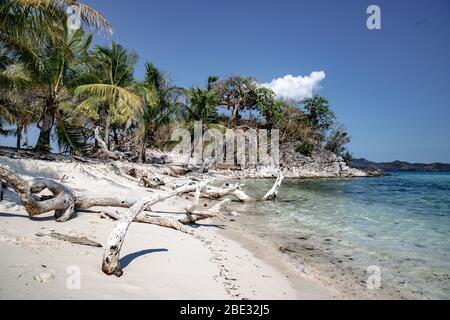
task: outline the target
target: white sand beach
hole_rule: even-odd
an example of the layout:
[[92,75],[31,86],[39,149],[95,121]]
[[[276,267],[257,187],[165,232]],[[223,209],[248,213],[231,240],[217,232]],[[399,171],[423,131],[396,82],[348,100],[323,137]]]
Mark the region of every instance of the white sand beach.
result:
[[[174,230],[146,224],[132,223],[121,252],[121,262],[124,273],[120,278],[103,274],[101,268],[103,249],[75,244],[47,237],[37,237],[38,233],[58,232],[62,234],[85,237],[104,245],[116,222],[103,218],[96,212],[80,212],[77,217],[64,223],[56,223],[52,213],[30,219],[23,207],[19,198],[11,189],[6,189],[4,201],[0,202],[0,262],[0,299],[331,299],[339,297],[338,293],[317,281],[296,272],[283,265],[281,254],[274,252],[272,257],[262,260],[256,257],[239,243],[225,237],[220,231],[221,221],[217,219],[204,221],[195,227],[194,235],[185,234]],[[52,162],[37,160],[0,157],[0,164],[5,165],[26,179],[41,177],[61,180],[78,193],[102,196],[120,196],[137,200],[149,194],[148,189],[141,188],[135,183],[108,170],[108,164],[88,164],[75,161],[62,161]],[[185,198],[176,197],[152,207],[155,212],[181,213],[188,202]],[[80,288],[72,285],[73,275],[80,271]]]

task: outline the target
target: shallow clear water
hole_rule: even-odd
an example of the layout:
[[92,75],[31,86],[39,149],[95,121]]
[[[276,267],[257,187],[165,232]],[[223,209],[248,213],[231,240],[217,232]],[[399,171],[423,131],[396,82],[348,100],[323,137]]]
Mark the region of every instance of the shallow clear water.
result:
[[[262,234],[295,246],[304,243],[299,235],[308,234],[308,243],[313,244],[316,248],[325,250],[339,259],[363,278],[368,266],[376,265],[381,267],[383,285],[405,292],[410,291],[426,298],[450,298],[450,173],[401,173],[395,172],[390,176],[379,178],[336,180],[292,180],[284,182],[278,201],[271,203],[249,204],[239,208],[243,211],[243,228],[258,230]],[[254,195],[260,195],[270,188],[272,182],[264,180],[246,181],[245,190]]]

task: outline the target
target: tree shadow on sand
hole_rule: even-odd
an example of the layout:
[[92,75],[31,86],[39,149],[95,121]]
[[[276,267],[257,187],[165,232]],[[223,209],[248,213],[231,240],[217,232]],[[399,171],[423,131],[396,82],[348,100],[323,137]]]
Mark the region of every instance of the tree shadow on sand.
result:
[[170,250],[163,248],[159,248],[157,249],[147,249],[132,253],[129,254],[125,256],[120,259],[120,263],[122,268],[126,268],[132,261],[142,256],[143,256],[154,253],[161,252],[167,252]]
[[55,219],[53,215],[51,216],[29,217],[31,216],[24,214],[16,214],[12,213],[0,212],[0,217],[6,217],[21,218],[25,218],[34,221],[54,221]]

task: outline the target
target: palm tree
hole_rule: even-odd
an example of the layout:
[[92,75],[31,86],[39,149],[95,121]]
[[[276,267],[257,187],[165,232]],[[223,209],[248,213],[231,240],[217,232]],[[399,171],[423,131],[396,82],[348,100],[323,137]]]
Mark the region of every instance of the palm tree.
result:
[[0,3],[0,45],[13,54],[26,69],[33,83],[44,89],[45,94],[40,96],[39,100],[43,101],[43,109],[42,116],[38,124],[41,130],[36,147],[37,151],[49,152],[50,148],[50,139],[53,126],[55,122],[61,120],[60,104],[68,100],[71,89],[79,83],[77,79],[84,71],[87,52],[93,36],[86,37],[81,29],[73,31],[68,29],[67,16],[65,9],[70,6],[78,13],[81,20],[94,29],[98,30],[103,29],[111,33],[111,27],[101,14],[86,5],[73,0],[5,0]]
[[213,123],[217,121],[218,118],[217,107],[220,102],[219,97],[213,89],[213,85],[218,79],[217,77],[213,77],[209,77],[207,82],[206,89],[196,88],[192,88],[186,91],[187,101],[188,102],[185,106],[186,113],[184,118],[188,121],[201,121],[205,124]]
[[0,104],[7,110],[9,116],[5,117],[9,124],[14,124],[16,128],[15,134],[17,139],[16,143],[17,149],[20,149],[21,143],[22,133],[25,134],[25,145],[28,145],[27,132],[29,126],[38,120],[39,113],[39,109],[35,102],[33,91],[29,89],[34,88],[22,65],[17,64],[15,65],[11,65],[4,71],[0,73],[0,78],[2,78],[2,83],[0,87],[0,92],[2,96]]
[[154,134],[157,129],[169,122],[174,111],[182,105],[178,100],[182,90],[180,88],[170,85],[163,73],[151,63],[145,63],[146,72],[144,81],[138,84],[135,89],[144,103],[143,113],[137,114],[137,120],[141,142],[140,154],[138,160],[144,164],[146,161],[146,148],[149,140],[154,142]]
[[103,31],[108,34],[112,34],[112,27],[104,16],[99,12],[87,5],[75,0],[3,0],[0,4],[0,30],[7,30],[10,35],[15,33],[19,35],[23,29],[32,29],[29,27],[40,27],[35,29],[35,35],[38,37],[43,28],[51,28],[55,21],[64,16],[64,22],[67,22],[66,12],[68,7],[71,7],[74,13],[78,15],[82,22],[93,30],[98,32]]
[[134,114],[142,109],[142,102],[139,96],[132,92],[129,88],[133,82],[133,74],[137,56],[128,52],[127,50],[117,43],[113,42],[110,47],[96,47],[94,51],[92,65],[93,71],[91,75],[95,81],[91,84],[81,85],[75,89],[75,96],[87,99],[78,106],[78,110],[91,115],[94,119],[99,120],[103,112],[104,118],[103,128],[104,130],[104,139],[106,144],[110,149],[110,133],[111,123],[115,121],[121,122],[125,122]]

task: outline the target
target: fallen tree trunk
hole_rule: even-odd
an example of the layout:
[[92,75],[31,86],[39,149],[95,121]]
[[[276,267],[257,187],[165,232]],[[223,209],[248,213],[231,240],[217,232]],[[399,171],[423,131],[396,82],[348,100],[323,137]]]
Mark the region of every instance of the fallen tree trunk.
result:
[[[64,222],[74,217],[75,213],[77,209],[86,209],[97,206],[123,207],[128,208],[135,203],[125,199],[113,198],[101,198],[82,196],[77,196],[67,187],[62,184],[52,180],[39,178],[31,180],[29,183],[12,171],[0,165],[0,178],[8,183],[20,197],[25,208],[30,217],[34,217],[48,212],[55,211],[55,219],[59,222]],[[50,197],[40,197],[36,195],[46,189],[48,189],[53,195]]]
[[[12,171],[0,165],[0,178],[4,180],[11,185],[15,192],[19,195],[26,210],[30,217],[32,217],[55,210],[55,219],[60,222],[69,220],[75,213],[75,196],[70,190],[61,184],[51,180],[43,179],[33,179],[30,185],[24,180]],[[44,201],[39,201],[39,198],[34,195],[34,193],[38,193],[45,189],[49,189],[53,194],[55,196]]]
[[[158,225],[175,229],[187,233],[191,233],[184,225],[194,223],[200,220],[215,217],[223,219],[224,215],[220,212],[222,208],[230,203],[231,199],[225,199],[209,209],[198,209],[200,196],[205,196],[215,199],[219,199],[229,195],[233,195],[243,202],[264,201],[272,200],[276,197],[284,177],[283,172],[279,172],[277,180],[269,192],[261,200],[251,197],[241,190],[242,184],[225,184],[222,188],[218,187],[208,186],[209,181],[203,181],[195,182],[189,179],[181,186],[174,190],[157,193],[142,199],[134,204],[128,200],[113,198],[96,198],[84,196],[77,196],[67,187],[60,183],[47,179],[34,179],[29,183],[12,171],[0,165],[0,180],[6,181],[20,197],[27,212],[32,217],[55,210],[55,217],[59,222],[66,221],[73,217],[77,209],[88,209],[92,207],[117,207],[130,208],[125,214],[121,215],[116,211],[104,211],[108,216],[118,220],[117,224],[110,235],[103,255],[102,270],[105,274],[119,276],[123,274],[119,261],[120,251],[130,224],[134,221]],[[191,205],[186,210],[186,215],[178,219],[173,219],[165,217],[156,217],[142,212],[159,202],[181,194],[195,192],[195,196]],[[52,197],[42,197],[37,194],[46,189],[52,192]],[[56,236],[61,239],[65,238]]]
[[121,248],[125,238],[127,230],[134,219],[146,208],[159,202],[184,193],[193,192],[198,187],[195,185],[188,185],[169,192],[156,194],[152,196],[146,197],[135,203],[129,210],[129,211],[120,218],[116,226],[110,235],[107,242],[107,246],[104,253],[102,265],[102,271],[106,274],[111,275],[113,274],[119,277],[123,274],[120,264],[119,257]]
[[[134,218],[133,222],[143,223],[150,224],[173,229],[183,232],[183,233],[192,234],[192,231],[184,226],[181,222],[175,219],[170,218],[166,217],[155,217],[143,212]],[[105,209],[101,212],[108,217],[114,220],[119,220],[123,215],[115,209]]]
[[[130,208],[128,212],[120,216],[117,212],[113,213],[110,211],[103,211],[107,216],[120,220],[109,237],[107,243],[107,247],[104,253],[102,265],[102,271],[106,274],[120,277],[123,273],[120,263],[120,251],[124,241],[128,228],[133,221],[147,223],[175,229],[183,232],[190,233],[182,224],[191,224],[201,220],[215,217],[224,218],[220,211],[222,207],[230,203],[231,199],[224,199],[210,209],[204,210],[198,210],[194,209],[198,206],[201,192],[206,186],[209,181],[204,181],[197,184],[188,184],[166,193],[160,193],[153,196],[147,197],[139,201]],[[195,190],[196,194],[192,205],[186,209],[186,216],[177,220],[164,217],[153,217],[147,214],[143,215],[141,213],[146,209],[157,203],[178,195],[192,192]]]
[[282,171],[283,170],[279,170],[277,178],[272,188],[267,192],[265,196],[259,199],[252,197],[248,195],[240,189],[245,185],[240,183],[233,184],[225,183],[222,187],[208,186],[204,188],[202,192],[202,196],[207,198],[214,199],[220,199],[226,196],[233,196],[237,198],[240,202],[248,203],[252,202],[267,201],[274,200],[277,196],[280,187],[284,179],[284,175]]

